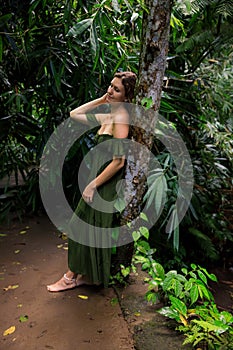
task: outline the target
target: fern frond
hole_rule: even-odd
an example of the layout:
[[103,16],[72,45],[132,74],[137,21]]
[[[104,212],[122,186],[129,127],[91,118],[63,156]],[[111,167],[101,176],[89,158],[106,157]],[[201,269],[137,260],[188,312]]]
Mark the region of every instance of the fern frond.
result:
[[225,17],[229,16],[233,16],[233,0],[220,0],[216,5],[216,12],[219,14],[224,16]]
[[214,260],[216,259],[218,255],[216,250],[210,238],[202,232],[190,226],[189,231],[193,236],[197,238],[197,242],[200,244],[200,248],[209,258]]

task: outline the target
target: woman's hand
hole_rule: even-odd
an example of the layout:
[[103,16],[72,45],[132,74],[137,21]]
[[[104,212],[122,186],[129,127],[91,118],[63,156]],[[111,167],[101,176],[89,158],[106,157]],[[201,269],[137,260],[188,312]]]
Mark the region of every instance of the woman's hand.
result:
[[105,93],[101,98],[100,96],[99,100],[101,104],[105,104],[109,102],[107,102],[108,93]]
[[86,113],[88,113],[100,105],[108,103],[107,100],[107,98],[108,94],[106,93],[101,97],[86,103],[74,109],[70,112],[70,117],[75,120],[76,120],[85,124],[88,124],[88,119],[87,121]]
[[82,199],[83,197],[84,201],[88,203],[92,203],[94,195],[96,188],[93,182],[92,182],[88,185],[87,185],[82,194]]

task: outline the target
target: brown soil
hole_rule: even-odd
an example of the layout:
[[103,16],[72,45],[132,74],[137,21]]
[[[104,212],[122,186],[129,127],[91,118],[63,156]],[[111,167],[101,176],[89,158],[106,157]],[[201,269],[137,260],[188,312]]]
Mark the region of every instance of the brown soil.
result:
[[[83,286],[72,290],[59,293],[47,293],[46,285],[56,281],[66,270],[67,265],[66,258],[67,254],[66,247],[66,242],[59,237],[58,233],[45,216],[22,223],[16,223],[9,229],[1,229],[0,233],[8,236],[0,236],[0,258],[1,262],[0,287],[1,302],[0,343],[0,350],[9,350],[13,349],[22,350],[40,350],[44,349],[67,350],[84,350],[89,349],[106,350],[133,349],[133,341],[126,322],[123,317],[119,304],[115,302],[116,296],[112,288],[87,287]],[[3,336],[4,331],[12,326],[16,327],[15,333]],[[24,322],[20,322],[20,316],[27,316],[28,320],[21,318]],[[81,299],[78,295],[84,295],[89,299]],[[10,287],[18,286],[19,288],[3,290]],[[19,234],[22,230],[27,232],[24,234]]]
[[[147,288],[143,281],[145,276],[141,271],[131,276],[129,285],[123,288],[107,288],[82,286],[72,290],[59,293],[48,293],[45,286],[57,280],[67,269],[67,243],[46,217],[41,217],[26,219],[22,222],[14,221],[9,227],[5,226],[0,227],[0,260],[1,266],[0,277],[1,312],[0,327],[0,350],[24,349],[33,350],[53,349],[58,350],[84,350],[88,349],[105,350],[135,349],[140,350],[163,350],[186,349],[182,346],[183,338],[175,332],[166,319],[155,312],[159,305],[152,306],[145,301],[144,296]],[[219,277],[219,283],[212,286],[218,305],[222,308],[232,311],[232,273],[228,271],[217,270],[213,271]],[[15,331],[8,335],[3,335],[4,331],[11,327],[15,325]],[[83,300],[82,296],[89,297]]]

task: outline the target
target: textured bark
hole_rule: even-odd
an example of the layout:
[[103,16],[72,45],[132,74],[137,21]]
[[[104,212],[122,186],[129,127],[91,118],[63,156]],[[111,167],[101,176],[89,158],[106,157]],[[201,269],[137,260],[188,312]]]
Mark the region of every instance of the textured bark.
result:
[[[170,18],[172,4],[172,0],[146,0],[145,4],[148,9],[148,12],[145,11],[143,21],[143,28],[141,42],[142,42],[140,59],[140,63],[138,75],[138,84],[136,94],[136,104],[140,105],[143,98],[151,98],[153,102],[152,110],[147,110],[145,116],[142,116],[142,107],[139,112],[134,113],[134,127],[131,127],[131,138],[137,142],[146,146],[150,151],[153,141],[153,132],[156,121],[156,115],[155,111],[159,109],[167,57],[169,40]],[[128,163],[126,171],[126,178],[127,184],[125,192],[126,202],[128,203],[127,197],[133,194],[133,198],[130,203],[126,208],[122,216],[122,225],[133,220],[140,214],[143,197],[146,187],[146,173],[149,160],[149,156],[145,158],[145,154],[140,155],[133,148],[130,152],[135,152],[138,154],[132,155],[136,159],[140,160],[140,164]],[[117,262],[121,262],[126,266],[130,265],[133,253],[134,243],[124,245],[119,249],[115,259],[114,266],[117,267]]]
[[149,13],[144,12],[143,24],[142,41],[140,60],[139,72],[138,76],[139,80],[136,97],[136,103],[139,103],[143,97],[151,97],[154,104],[154,110],[159,110],[162,89],[164,74],[166,66],[166,60],[168,52],[170,24],[170,17],[172,4],[172,0],[146,0],[145,4],[149,10]]

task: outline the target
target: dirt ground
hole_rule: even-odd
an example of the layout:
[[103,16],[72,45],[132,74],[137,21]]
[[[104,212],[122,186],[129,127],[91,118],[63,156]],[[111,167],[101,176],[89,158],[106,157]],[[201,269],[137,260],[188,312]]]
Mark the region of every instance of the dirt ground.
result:
[[[59,237],[58,233],[46,217],[40,217],[21,223],[15,223],[9,230],[1,228],[0,247],[0,253],[1,269],[0,273],[1,303],[0,330],[0,350],[18,349],[39,350],[45,349],[66,350],[84,350],[89,349],[106,350],[133,349],[133,341],[126,322],[123,317],[119,304],[116,300],[116,295],[112,288],[105,289],[97,287],[81,287],[60,293],[47,293],[46,285],[57,280],[65,272],[67,267],[66,258],[67,254],[66,247],[66,242]],[[3,332],[13,326],[16,330],[11,334],[4,336]],[[82,295],[89,298],[82,300]]]
[[[143,283],[144,275],[141,273],[131,276],[129,285],[124,288],[107,288],[84,286],[60,293],[48,293],[45,286],[57,280],[67,269],[67,243],[50,222],[46,216],[24,219],[24,222],[13,221],[9,227],[5,225],[0,227],[0,289],[1,303],[0,326],[0,350],[41,350],[45,349],[66,350],[84,350],[88,349],[103,350],[133,350],[160,350],[189,349],[182,347],[183,338],[177,335],[173,329],[169,329],[167,320],[155,312],[155,308],[147,303],[144,298],[147,286]],[[232,273],[219,271],[214,271],[220,275],[220,284],[213,286],[219,306],[232,312]]]

